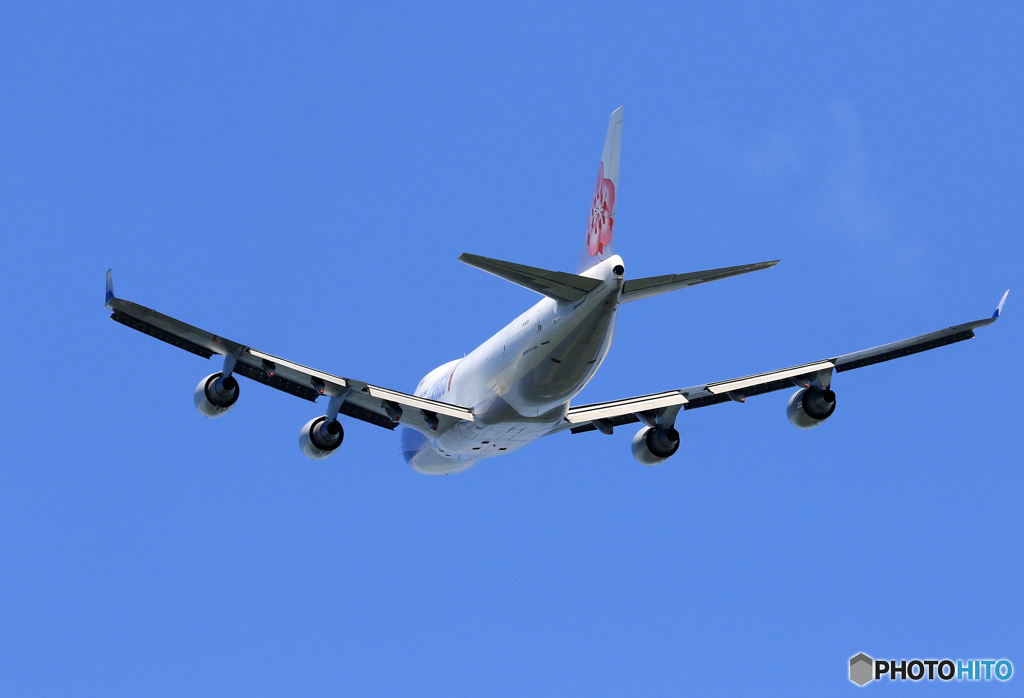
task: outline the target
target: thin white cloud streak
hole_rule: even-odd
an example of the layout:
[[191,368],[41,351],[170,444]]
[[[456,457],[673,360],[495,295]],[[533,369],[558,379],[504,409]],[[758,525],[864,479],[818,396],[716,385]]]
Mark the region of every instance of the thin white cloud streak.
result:
[[863,130],[858,113],[851,103],[839,100],[830,106],[831,126],[824,204],[823,223],[836,232],[845,235],[863,249],[870,245],[889,240],[893,227],[893,216],[885,204],[875,193],[871,181],[868,154],[864,144]]

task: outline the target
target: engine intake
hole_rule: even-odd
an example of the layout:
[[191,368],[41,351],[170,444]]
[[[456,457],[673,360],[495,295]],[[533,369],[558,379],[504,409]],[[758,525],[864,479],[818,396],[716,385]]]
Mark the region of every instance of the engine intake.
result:
[[194,402],[199,412],[208,418],[215,418],[221,416],[229,411],[237,401],[239,396],[239,386],[237,381],[232,375],[222,379],[222,373],[218,372],[208,376],[200,381],[194,392]]
[[680,438],[678,432],[672,427],[656,426],[654,427],[645,427],[638,431],[632,441],[631,448],[634,458],[640,463],[647,466],[653,466],[661,463],[676,453],[680,444]]
[[836,395],[831,389],[812,386],[799,390],[793,394],[787,404],[787,417],[792,424],[801,429],[808,429],[816,427],[823,423],[834,413],[836,406]]
[[300,431],[299,440],[300,449],[309,459],[318,460],[326,458],[335,452],[343,442],[344,436],[344,431],[338,419],[328,420],[327,416],[319,416],[309,421]]

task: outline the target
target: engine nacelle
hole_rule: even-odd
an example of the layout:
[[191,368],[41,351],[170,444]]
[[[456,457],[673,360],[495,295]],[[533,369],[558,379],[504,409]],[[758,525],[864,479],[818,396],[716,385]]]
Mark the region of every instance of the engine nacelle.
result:
[[636,433],[632,441],[631,448],[634,458],[640,463],[647,466],[653,466],[661,463],[676,453],[680,444],[679,434],[673,427],[658,426],[654,427],[644,427]]
[[326,416],[319,416],[309,421],[302,429],[299,436],[299,444],[302,451],[309,459],[318,460],[326,458],[335,452],[340,446],[344,438],[344,431],[340,422],[336,419],[329,421]]
[[239,394],[239,386],[237,381],[232,375],[222,379],[222,373],[218,372],[208,376],[200,381],[194,392],[194,403],[200,413],[207,417],[214,418],[221,416],[230,410],[237,401]]
[[790,422],[795,426],[802,429],[809,429],[820,425],[832,415],[836,407],[836,394],[829,388],[824,389],[813,386],[796,391],[790,398],[787,405],[787,416]]

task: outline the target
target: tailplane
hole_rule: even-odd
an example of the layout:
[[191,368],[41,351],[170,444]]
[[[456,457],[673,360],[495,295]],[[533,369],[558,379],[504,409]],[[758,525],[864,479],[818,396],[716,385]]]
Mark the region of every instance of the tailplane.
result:
[[620,158],[623,115],[623,106],[611,114],[587,225],[587,235],[578,263],[577,274],[581,273],[613,255],[614,227],[617,205],[619,164]]
[[620,302],[624,303],[716,280],[760,270],[771,268],[777,264],[779,260],[680,274],[628,280],[624,283]]
[[546,270],[465,253],[457,259],[462,262],[554,299],[559,304],[577,302],[601,284],[601,280],[554,271]]

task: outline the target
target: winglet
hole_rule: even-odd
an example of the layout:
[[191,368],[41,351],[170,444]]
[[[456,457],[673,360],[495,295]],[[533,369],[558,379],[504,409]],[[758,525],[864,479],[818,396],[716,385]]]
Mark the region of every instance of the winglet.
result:
[[112,274],[112,269],[108,269],[106,276],[106,284],[105,307],[110,308],[110,303],[115,297],[113,289]]
[[993,319],[997,319],[1000,317],[1005,303],[1009,292],[1009,288],[1004,294],[992,316]]

